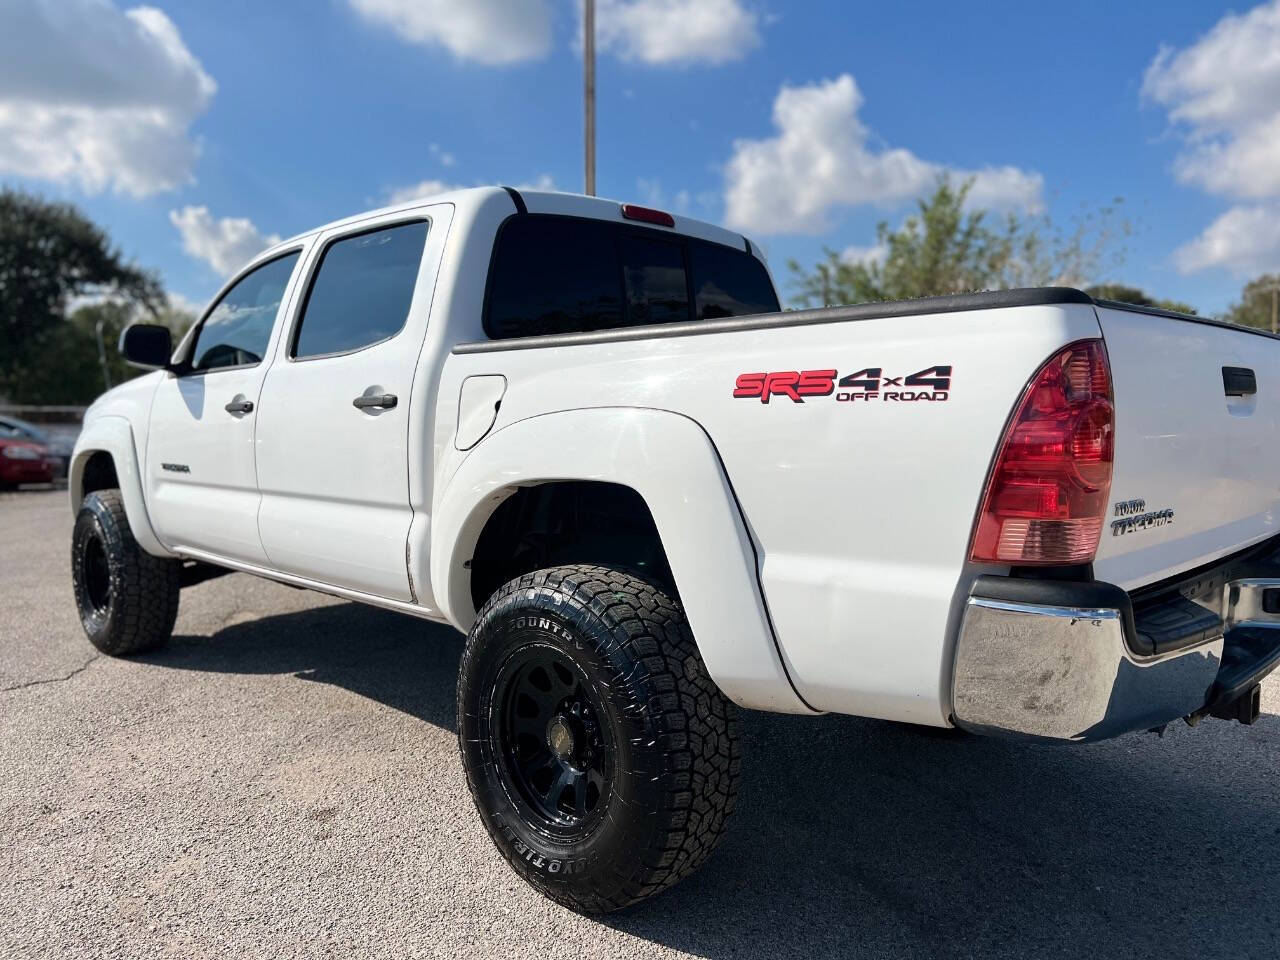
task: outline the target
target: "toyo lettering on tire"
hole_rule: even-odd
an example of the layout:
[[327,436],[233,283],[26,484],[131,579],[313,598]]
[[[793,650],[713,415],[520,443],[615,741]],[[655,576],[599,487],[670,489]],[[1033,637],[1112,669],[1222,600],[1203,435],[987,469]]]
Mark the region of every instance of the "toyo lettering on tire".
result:
[[459,677],[458,732],[469,788],[488,832],[505,858],[526,881],[559,903],[589,914],[617,910],[657,894],[701,866],[719,842],[734,803],[740,770],[737,711],[708,677],[680,606],[659,588],[628,573],[598,566],[570,565],[529,573],[502,586],[484,605],[468,637]]

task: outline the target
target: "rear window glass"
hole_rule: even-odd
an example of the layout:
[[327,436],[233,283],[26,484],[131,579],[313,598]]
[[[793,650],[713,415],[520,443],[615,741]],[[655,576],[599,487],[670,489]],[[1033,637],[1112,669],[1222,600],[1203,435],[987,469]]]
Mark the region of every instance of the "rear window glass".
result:
[[427,222],[413,222],[342,238],[326,247],[300,319],[292,356],[302,358],[354,351],[392,337],[403,328],[409,312],[428,230]]
[[599,222],[529,216],[520,216],[508,221],[502,229],[492,269],[486,327],[491,337],[498,339],[615,327],[621,325],[623,316],[620,277],[609,226]]
[[618,239],[626,291],[627,325],[658,324],[689,321],[690,317],[684,247],[683,243],[631,234],[625,234]]
[[722,245],[623,224],[548,215],[525,214],[508,219],[501,230],[494,250],[484,327],[493,339],[578,332],[648,324],[664,324],[777,311],[779,304],[763,264],[746,252]]
[[702,320],[775,312],[781,308],[767,272],[759,260],[718,244],[694,241],[690,243],[690,264],[697,319]]

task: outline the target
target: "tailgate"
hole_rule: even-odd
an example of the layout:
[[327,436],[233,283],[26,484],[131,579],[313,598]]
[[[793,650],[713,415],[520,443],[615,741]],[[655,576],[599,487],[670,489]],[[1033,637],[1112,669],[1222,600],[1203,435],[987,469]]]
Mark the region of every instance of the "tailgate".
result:
[[1115,400],[1115,455],[1111,499],[1095,563],[1095,576],[1131,590],[1234,552],[1280,532],[1277,514],[1280,498],[1280,339],[1242,329],[1156,314],[1119,309],[1099,304],[1097,310],[1110,362]]

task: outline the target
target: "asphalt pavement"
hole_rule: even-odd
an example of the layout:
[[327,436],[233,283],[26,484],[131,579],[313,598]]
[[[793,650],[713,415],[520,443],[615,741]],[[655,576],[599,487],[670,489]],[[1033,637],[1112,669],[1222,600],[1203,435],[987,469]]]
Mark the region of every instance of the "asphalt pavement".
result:
[[871,720],[745,715],[743,787],[729,837],[704,870],[647,905],[603,920],[580,917],[539,897],[512,875],[485,835],[466,792],[454,734],[454,684],[463,638],[450,629],[244,576],[227,576],[184,591],[175,637],[162,651],[127,661],[97,656],[84,638],[75,611],[67,568],[72,514],[62,491],[0,494],[0,957],[699,957],[710,958],[869,957],[1278,958],[1280,949],[1280,684],[1264,687],[1263,718],[1251,728],[1216,720],[1086,747],[1048,747],[948,736]]

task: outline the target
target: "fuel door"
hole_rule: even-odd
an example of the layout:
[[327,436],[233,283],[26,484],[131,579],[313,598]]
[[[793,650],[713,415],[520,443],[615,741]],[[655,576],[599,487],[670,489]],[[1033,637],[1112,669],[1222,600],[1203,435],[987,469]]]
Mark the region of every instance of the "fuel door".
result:
[[460,389],[455,447],[459,450],[469,450],[487,435],[495,422],[507,382],[504,375],[479,375],[467,377],[463,382]]

